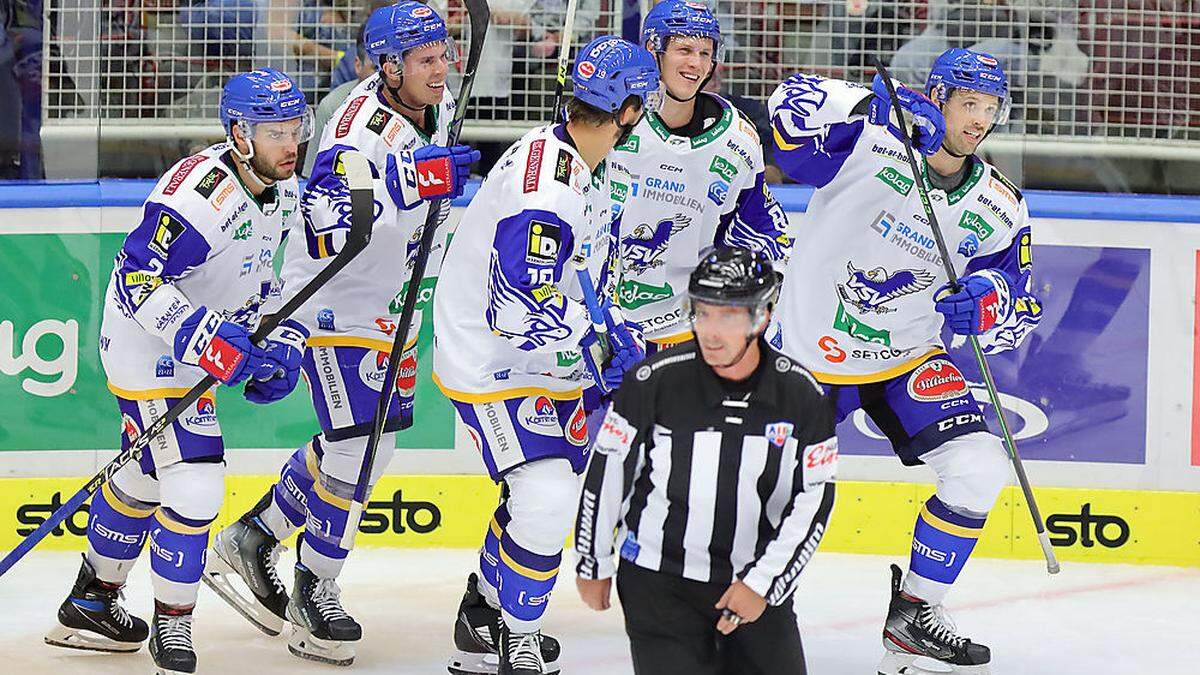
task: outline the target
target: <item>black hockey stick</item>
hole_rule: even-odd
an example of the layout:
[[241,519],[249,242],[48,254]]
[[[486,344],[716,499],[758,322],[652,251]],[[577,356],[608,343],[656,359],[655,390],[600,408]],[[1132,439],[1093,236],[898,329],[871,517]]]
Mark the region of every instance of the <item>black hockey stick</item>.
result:
[[[352,547],[367,497],[367,491],[378,446],[382,436],[398,374],[399,363],[406,345],[417,301],[431,249],[438,227],[440,210],[444,200],[440,199],[431,202],[405,295],[401,313],[396,329],[384,379],[373,422],[357,480],[348,520],[343,532],[342,545],[348,549]],[[490,9],[486,0],[463,0],[469,15],[471,43],[457,101],[457,110],[449,128],[447,145],[452,146],[457,142],[468,106],[470,94],[490,20]]]
[[[284,304],[276,314],[265,316],[250,338],[256,344],[265,338],[285,319],[295,312],[315,293],[364,249],[370,240],[374,214],[374,198],[370,166],[362,155],[356,152],[348,152],[341,155],[350,192],[352,212],[351,226],[343,249],[319,273]],[[193,387],[161,417],[153,421],[143,433],[133,440],[129,448],[120,453],[94,476],[72,497],[47,518],[38,528],[28,535],[0,562],[1,576],[75,511],[127,463],[138,459],[150,441],[160,435],[218,381],[211,374],[206,376]]]
[[[1061,570],[1053,550],[1014,439],[1007,422],[989,365],[976,336],[968,335],[968,340],[971,345],[991,402],[997,415],[1006,447],[1030,512],[1045,557],[1048,573],[1055,574]],[[919,196],[929,223],[953,292],[958,292],[961,288],[949,254],[912,148],[912,144],[895,86],[881,60],[873,56],[876,71],[886,84],[893,112],[896,114],[909,165],[914,177]]]
[[559,42],[559,55],[556,81],[552,123],[565,121],[565,104],[564,95],[568,69],[570,64],[570,55],[573,42],[574,24],[579,0],[569,0],[566,12],[564,27]]

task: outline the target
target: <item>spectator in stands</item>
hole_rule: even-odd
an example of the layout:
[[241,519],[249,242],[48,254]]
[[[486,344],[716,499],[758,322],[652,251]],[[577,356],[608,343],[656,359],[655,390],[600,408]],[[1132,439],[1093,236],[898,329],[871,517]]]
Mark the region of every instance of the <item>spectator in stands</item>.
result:
[[[329,84],[330,92],[349,82],[358,82],[365,78],[360,72],[360,49],[347,50],[333,70]],[[363,8],[360,16],[363,21],[378,8],[394,4],[398,0],[370,0]],[[358,32],[354,37],[354,43],[359,43],[361,39],[361,24]],[[364,65],[373,69],[373,64],[368,57]],[[319,140],[319,128],[313,137]]]
[[304,155],[303,168],[299,175],[305,178],[310,177],[316,158],[315,147],[320,141],[324,128],[335,112],[358,84],[377,72],[374,63],[366,51],[363,41],[363,28],[365,24],[359,26],[353,57],[354,79],[342,83],[325,96],[318,105],[314,117],[313,141],[307,145],[313,148],[314,152],[307,152],[307,146]]

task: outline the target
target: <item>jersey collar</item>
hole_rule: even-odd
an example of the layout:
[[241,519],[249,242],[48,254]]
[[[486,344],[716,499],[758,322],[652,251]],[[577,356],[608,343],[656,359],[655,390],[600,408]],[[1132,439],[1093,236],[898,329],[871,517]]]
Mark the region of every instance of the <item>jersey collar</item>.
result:
[[[962,184],[957,188],[947,194],[947,204],[953,205],[962,200],[976,185],[984,175],[984,163],[974,155],[970,155],[967,159],[972,163],[972,167]],[[928,178],[928,174],[931,169],[922,155],[923,172],[921,178],[927,190],[937,189]]]
[[645,115],[647,123],[657,136],[670,146],[675,147],[685,146],[695,150],[712,142],[724,134],[733,122],[735,113],[729,103],[718,97],[713,97],[720,105],[722,109],[721,116],[713,126],[699,135],[690,138],[672,134],[657,114],[652,112]]
[[[750,397],[754,405],[776,406],[777,401],[776,380],[778,375],[775,361],[782,357],[759,335],[760,362],[753,376],[758,378]],[[698,343],[693,342],[699,374],[701,392],[706,406],[710,408],[720,407],[722,402],[727,398],[726,392],[715,372],[704,362]]]

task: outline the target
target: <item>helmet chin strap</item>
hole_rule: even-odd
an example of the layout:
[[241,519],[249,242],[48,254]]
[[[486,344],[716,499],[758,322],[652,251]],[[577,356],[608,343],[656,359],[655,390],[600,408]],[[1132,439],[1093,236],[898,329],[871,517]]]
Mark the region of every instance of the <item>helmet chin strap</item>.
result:
[[383,84],[385,89],[400,106],[408,110],[415,112],[423,112],[430,106],[427,104],[416,107],[408,105],[401,96],[400,89],[403,85],[403,74],[398,74],[399,85],[394,87],[389,84],[385,73],[381,72],[381,76],[383,80]]
[[246,142],[249,148],[249,154],[243,154],[238,148],[236,142],[231,133],[227,138],[231,146],[231,150],[236,160],[245,170],[247,175],[256,188],[264,190],[274,185],[276,181],[271,179],[267,179],[260,176],[253,166],[251,161],[255,155],[255,150],[253,142],[250,138],[246,138]]

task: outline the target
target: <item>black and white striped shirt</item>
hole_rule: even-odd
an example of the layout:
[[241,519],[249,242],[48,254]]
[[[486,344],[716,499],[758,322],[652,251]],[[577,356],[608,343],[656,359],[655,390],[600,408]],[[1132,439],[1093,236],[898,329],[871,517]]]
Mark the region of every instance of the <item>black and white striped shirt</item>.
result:
[[[703,582],[729,583],[738,578],[774,605],[785,602],[824,533],[833,504],[837,449],[831,405],[810,373],[760,339],[761,361],[753,376],[743,384],[723,381],[705,364],[693,342],[658,353],[626,376],[597,436],[584,484],[575,532],[579,576],[589,580],[614,576],[617,555],[640,567]],[[614,553],[614,534],[621,547]]]

